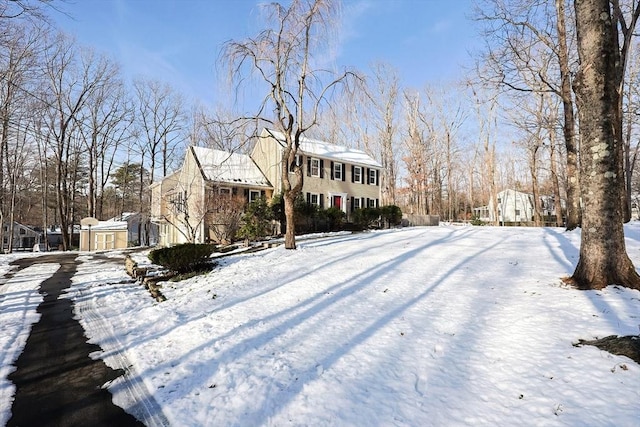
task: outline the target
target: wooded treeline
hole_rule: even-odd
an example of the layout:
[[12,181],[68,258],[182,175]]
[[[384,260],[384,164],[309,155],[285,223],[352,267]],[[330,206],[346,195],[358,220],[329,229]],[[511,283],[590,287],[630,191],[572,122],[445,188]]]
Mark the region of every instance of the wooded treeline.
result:
[[[573,0],[481,0],[473,14],[486,46],[474,54],[475,64],[459,81],[426,83],[422,88],[402,87],[400,72],[384,62],[358,73],[364,84],[342,96],[337,92],[320,108],[318,123],[306,136],[364,149],[383,165],[382,204],[397,204],[406,213],[439,215],[442,220],[472,220],[473,208],[485,205],[499,190],[511,188],[535,195],[535,223],[542,224],[540,195],[566,200],[567,211],[557,217],[558,226],[565,216],[568,229],[580,225],[579,137],[573,80],[578,70]],[[254,127],[236,127],[234,106],[221,104],[214,111],[187,99],[167,83],[141,76],[129,81],[123,76],[116,61],[81,44],[41,20],[0,16],[0,217],[4,224],[20,223],[44,228],[61,227],[64,247],[70,248],[69,229],[86,215],[106,219],[128,212],[149,213],[148,186],[180,165],[186,145],[199,145],[245,151],[250,147]],[[613,1],[616,21],[622,30],[620,44],[625,71],[617,82],[622,101],[625,198],[619,201],[629,219],[631,203],[640,191],[635,168],[638,151],[638,85],[640,58],[631,31],[638,17],[635,0]]]
[[[169,174],[180,155],[186,118],[183,98],[167,84],[142,77],[130,82],[125,82],[116,62],[86,47],[38,20],[2,19],[0,62],[0,217],[9,227],[15,222],[44,229],[61,228],[63,248],[70,248],[70,231],[83,217],[90,216],[105,219],[118,216],[125,212],[140,212],[148,217],[149,205],[148,186],[160,175]],[[11,229],[0,231],[12,236]]]

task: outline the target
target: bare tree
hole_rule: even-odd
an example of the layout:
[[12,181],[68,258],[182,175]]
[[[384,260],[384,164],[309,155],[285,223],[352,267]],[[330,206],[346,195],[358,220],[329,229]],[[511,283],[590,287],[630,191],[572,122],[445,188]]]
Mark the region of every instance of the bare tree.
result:
[[477,15],[486,25],[487,52],[483,60],[487,67],[483,71],[482,78],[492,82],[507,90],[533,94],[550,93],[560,98],[563,104],[564,116],[563,126],[567,160],[567,229],[573,229],[580,225],[580,193],[578,171],[578,146],[575,134],[576,126],[571,83],[571,54],[570,43],[573,33],[567,31],[564,0],[556,0],[555,6],[546,0],[518,0],[510,2],[504,2],[500,0],[487,0],[484,7],[477,9]]
[[578,264],[570,280],[583,289],[599,289],[614,283],[640,290],[640,278],[626,252],[623,227],[624,214],[620,202],[624,188],[622,141],[622,120],[619,86],[620,67],[624,66],[618,44],[618,30],[609,0],[575,0],[576,23],[580,64],[579,72],[574,80],[574,88],[579,114],[581,145],[581,183],[584,203],[580,253]]
[[[466,120],[466,113],[460,101],[461,97],[457,88],[448,86],[439,88],[429,87],[424,91],[430,111],[422,117],[430,117],[432,122],[430,126],[435,135],[434,158],[439,159],[441,163],[434,165],[434,187],[434,193],[438,194],[438,204],[440,208],[439,214],[449,220],[457,219],[457,196],[458,190],[457,186],[458,156],[461,149],[459,138],[459,130]],[[441,187],[446,190],[446,199],[442,196]]]
[[185,120],[183,99],[170,85],[154,80],[139,78],[134,81],[134,87],[136,99],[136,110],[138,143],[143,160],[148,161],[149,177],[149,184],[153,183],[158,172],[164,177],[168,174],[181,138],[182,125]]
[[481,91],[469,83],[469,89],[473,96],[478,124],[478,143],[483,149],[483,158],[485,167],[482,174],[483,188],[488,189],[488,194],[484,196],[484,202],[488,202],[493,199],[492,210],[490,217],[494,218],[495,225],[499,225],[499,216],[497,199],[496,170],[496,151],[494,135],[496,99],[494,96],[483,96]]
[[[23,132],[27,122],[25,118],[29,103],[29,98],[32,97],[31,91],[37,78],[34,71],[38,62],[40,54],[43,48],[43,32],[40,27],[32,27],[16,22],[10,21],[3,24],[3,36],[0,40],[0,100],[0,225],[8,212],[14,212],[7,204],[6,196],[5,168],[9,159],[9,152],[18,152],[10,145],[18,145],[17,132]],[[0,227],[0,241],[3,241],[4,227]],[[8,173],[12,173],[9,168]]]
[[56,209],[61,228],[63,250],[68,250],[70,246],[70,235],[74,219],[75,203],[75,192],[78,188],[78,176],[80,172],[81,151],[78,132],[81,112],[90,97],[103,83],[105,75],[109,70],[102,63],[95,61],[93,56],[86,51],[81,54],[73,41],[59,34],[45,54],[44,70],[45,76],[45,118],[51,145],[45,151],[50,152],[55,161]]
[[323,53],[321,42],[326,42],[328,35],[335,32],[334,21],[338,13],[337,4],[330,0],[294,0],[286,7],[275,2],[266,6],[270,25],[256,36],[242,41],[228,41],[222,55],[238,85],[243,82],[247,73],[252,73],[266,86],[268,93],[262,102],[256,117],[273,127],[284,135],[285,143],[281,168],[286,221],[285,245],[286,249],[296,249],[294,202],[303,187],[303,172],[296,160],[301,138],[308,130],[317,125],[319,110],[331,92],[338,84],[345,83],[353,73],[345,72],[340,74],[324,69],[319,55]]
[[[141,160],[141,164],[139,180],[139,205],[142,218],[140,226],[146,230],[140,230],[139,235],[149,236],[150,221],[149,217],[151,197],[147,187],[155,181],[157,174],[167,176],[177,156],[175,154],[181,144],[183,136],[183,123],[185,122],[183,98],[170,85],[157,81],[144,78],[139,78],[134,81],[135,99],[135,114],[136,120],[131,138],[137,142],[136,148]],[[148,175],[143,175],[143,171],[148,171]],[[141,244],[150,244],[147,240]]]
[[429,209],[426,170],[427,159],[424,147],[426,143],[425,131],[421,123],[420,98],[418,94],[405,91],[404,95],[405,103],[404,107],[406,118],[405,118],[407,134],[404,138],[404,155],[403,159],[407,173],[406,181],[408,188],[408,198],[407,202],[410,214],[424,215],[429,213]]
[[35,21],[46,21],[46,16],[43,11],[47,7],[51,7],[55,9],[53,0],[0,0],[0,21],[19,19],[23,19]]
[[[538,226],[542,225],[542,217],[539,179],[540,169],[540,159],[544,142],[546,118],[544,116],[544,98],[543,95],[537,98],[524,97],[519,104],[520,108],[513,111],[513,119],[512,121],[522,134],[522,139],[519,144],[526,151],[531,183],[531,187],[534,225]],[[537,101],[535,105],[528,105],[527,101]]]
[[241,120],[235,120],[232,113],[224,110],[220,107],[211,111],[202,106],[198,106],[192,110],[191,115],[188,143],[193,146],[201,146],[230,152],[243,151],[248,147],[247,141],[249,140],[253,132],[251,123]]
[[243,196],[235,195],[226,196],[213,193],[210,193],[208,204],[206,223],[209,225],[209,232],[214,238],[217,241],[224,244],[229,244],[235,239],[241,226],[242,222],[243,213],[247,203]]
[[373,83],[368,88],[368,99],[374,112],[372,119],[376,134],[372,139],[377,142],[373,155],[380,159],[383,168],[381,177],[382,205],[396,204],[396,198],[395,192],[396,186],[397,166],[396,151],[398,127],[398,119],[397,115],[399,91],[400,90],[398,73],[387,65],[380,63],[373,66]]
[[93,217],[102,217],[102,194],[109,178],[119,146],[127,137],[127,132],[132,120],[132,111],[126,100],[123,84],[118,75],[117,67],[106,58],[97,56],[90,51],[86,54],[99,65],[96,66],[104,69],[103,81],[90,96],[85,106],[81,112],[79,131],[87,161],[88,174],[87,215]]

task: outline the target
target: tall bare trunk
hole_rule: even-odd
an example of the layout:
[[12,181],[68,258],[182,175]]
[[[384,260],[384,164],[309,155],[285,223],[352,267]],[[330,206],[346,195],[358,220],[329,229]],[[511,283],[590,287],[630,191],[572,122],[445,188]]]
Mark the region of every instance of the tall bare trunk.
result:
[[561,96],[563,107],[563,132],[567,155],[567,201],[566,224],[567,230],[572,230],[581,225],[581,215],[579,177],[578,151],[575,132],[576,126],[573,101],[567,43],[567,36],[565,18],[564,0],[556,0],[558,42],[559,46],[558,51],[561,79]]

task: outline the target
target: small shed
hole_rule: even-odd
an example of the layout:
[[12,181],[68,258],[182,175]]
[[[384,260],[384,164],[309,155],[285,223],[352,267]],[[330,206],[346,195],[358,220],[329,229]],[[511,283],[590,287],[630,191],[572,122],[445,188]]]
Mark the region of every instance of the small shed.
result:
[[82,227],[80,233],[80,251],[98,251],[118,249],[124,249],[128,247],[128,225],[127,221],[116,221],[112,220],[104,221],[84,221],[88,218],[82,220]]

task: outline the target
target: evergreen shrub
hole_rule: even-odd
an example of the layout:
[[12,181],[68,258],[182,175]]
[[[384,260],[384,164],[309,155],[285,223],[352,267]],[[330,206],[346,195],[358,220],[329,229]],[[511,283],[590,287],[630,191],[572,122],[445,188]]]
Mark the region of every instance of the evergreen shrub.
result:
[[155,264],[160,265],[173,271],[180,273],[190,272],[200,268],[206,263],[210,256],[215,250],[215,245],[203,244],[186,243],[170,247],[156,249],[151,251],[148,256],[151,261]]

